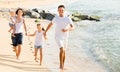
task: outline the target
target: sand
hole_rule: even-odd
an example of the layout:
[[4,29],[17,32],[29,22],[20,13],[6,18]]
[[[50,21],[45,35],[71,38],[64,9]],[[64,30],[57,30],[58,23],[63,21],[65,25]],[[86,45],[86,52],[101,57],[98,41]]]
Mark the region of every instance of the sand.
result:
[[[67,57],[65,65],[65,70],[63,71],[60,70],[59,67],[59,59],[58,57],[59,49],[56,44],[54,38],[54,32],[53,34],[54,26],[48,33],[48,40],[47,40],[43,49],[44,56],[43,61],[43,65],[41,66],[39,65],[39,61],[38,63],[34,61],[34,47],[34,37],[30,37],[24,36],[23,44],[22,49],[21,55],[19,60],[16,59],[15,54],[12,50],[12,46],[9,44],[11,44],[10,33],[8,33],[8,30],[9,28],[7,19],[3,18],[0,18],[1,22],[0,23],[1,30],[0,31],[1,42],[0,55],[0,71],[9,72],[7,71],[17,72],[106,72],[106,70],[99,64],[93,60],[89,58],[83,58],[82,55],[83,53],[80,54],[81,58],[81,59],[78,60],[78,58],[73,57],[68,53],[67,52]],[[29,33],[31,34],[32,33],[36,30],[36,24],[34,23],[34,19],[31,19],[27,18],[26,21],[28,32]],[[49,21],[45,20],[41,20],[41,25],[42,23],[45,28]]]
[[[68,53],[67,52],[67,56],[65,64],[65,70],[63,70],[63,71],[59,69],[59,49],[55,42],[54,37],[54,26],[48,33],[48,40],[47,40],[43,49],[43,53],[44,57],[43,58],[43,63],[41,67],[39,64],[39,62],[35,62],[34,59],[34,37],[29,37],[24,35],[23,43],[22,47],[22,51],[19,60],[16,59],[15,54],[12,50],[11,39],[10,33],[8,31],[9,27],[7,17],[4,17],[0,16],[0,38],[1,42],[0,51],[0,71],[3,72],[9,72],[7,71],[16,72],[106,72],[105,68],[101,65],[93,60],[92,58],[82,57],[82,54],[84,54],[84,51],[82,51],[82,47],[80,47],[82,53],[80,53],[80,58],[82,58],[78,60],[78,58],[72,56]],[[3,8],[9,8],[22,6],[22,4],[26,6],[24,7],[35,6],[41,6],[45,5],[56,4],[56,2],[59,0],[33,0],[23,0],[19,1],[17,0],[12,2],[9,0],[7,2],[3,0],[1,0],[0,3],[0,7]],[[36,29],[36,24],[34,23],[34,19],[26,18],[25,19],[27,27],[28,33],[33,33]],[[51,22],[46,20],[41,20],[40,24],[41,23],[45,27]],[[52,2],[49,2],[50,1]]]

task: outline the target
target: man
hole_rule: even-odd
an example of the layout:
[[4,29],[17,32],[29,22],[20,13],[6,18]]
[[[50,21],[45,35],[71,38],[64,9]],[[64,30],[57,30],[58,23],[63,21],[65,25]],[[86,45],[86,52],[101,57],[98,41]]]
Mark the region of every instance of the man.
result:
[[59,15],[54,17],[54,18],[51,23],[47,26],[47,28],[45,32],[45,36],[46,34],[46,33],[52,26],[52,25],[56,24],[55,33],[55,38],[58,45],[60,49],[59,58],[60,56],[60,69],[64,70],[62,69],[64,69],[65,55],[65,50],[67,46],[68,36],[69,31],[73,30],[74,27],[73,24],[72,20],[68,17],[64,15],[65,10],[65,6],[63,5],[59,5],[58,7],[58,11]]

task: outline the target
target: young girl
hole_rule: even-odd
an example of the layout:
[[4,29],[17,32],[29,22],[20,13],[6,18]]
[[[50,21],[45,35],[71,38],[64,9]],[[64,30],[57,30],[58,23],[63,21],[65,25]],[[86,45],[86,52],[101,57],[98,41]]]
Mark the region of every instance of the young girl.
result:
[[39,49],[40,51],[40,66],[42,63],[42,56],[43,58],[42,50],[44,41],[46,38],[44,34],[44,28],[42,28],[41,24],[37,24],[37,30],[32,34],[27,34],[27,36],[36,36],[35,39],[34,48],[35,46],[35,55],[34,53],[35,57],[34,59],[37,63],[38,61],[37,54]]

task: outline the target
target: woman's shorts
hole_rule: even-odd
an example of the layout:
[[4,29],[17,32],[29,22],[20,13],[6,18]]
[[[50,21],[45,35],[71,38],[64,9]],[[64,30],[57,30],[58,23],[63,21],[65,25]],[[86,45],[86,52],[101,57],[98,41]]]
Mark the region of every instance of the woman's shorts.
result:
[[14,33],[15,37],[12,36],[12,40],[13,46],[21,45],[22,44],[23,34],[21,33],[17,33],[19,34],[15,34]]

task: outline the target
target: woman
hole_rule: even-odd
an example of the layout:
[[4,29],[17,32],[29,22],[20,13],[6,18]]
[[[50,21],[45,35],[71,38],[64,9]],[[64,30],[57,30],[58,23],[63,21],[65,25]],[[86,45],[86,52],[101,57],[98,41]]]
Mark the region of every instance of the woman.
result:
[[15,37],[11,38],[13,39],[13,45],[16,53],[16,57],[18,60],[21,52],[21,48],[23,36],[23,27],[25,31],[25,35],[27,35],[27,31],[25,21],[23,17],[24,14],[23,9],[19,8],[18,8],[16,12],[17,17],[16,15],[15,20],[16,21],[15,28],[15,34],[14,32]]

